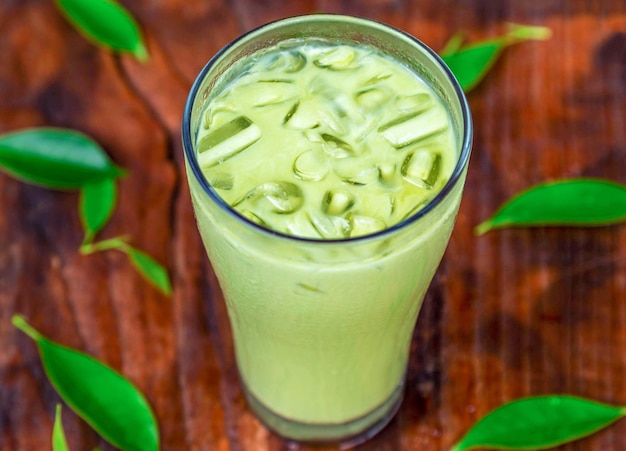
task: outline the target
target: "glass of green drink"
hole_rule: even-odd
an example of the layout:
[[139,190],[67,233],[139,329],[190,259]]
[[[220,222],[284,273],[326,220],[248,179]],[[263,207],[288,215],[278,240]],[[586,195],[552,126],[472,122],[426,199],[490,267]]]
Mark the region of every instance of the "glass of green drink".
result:
[[462,89],[437,55],[412,36],[375,21],[339,15],[311,15],[280,20],[251,31],[226,46],[203,68],[190,92],[183,119],[183,140],[190,191],[200,233],[226,299],[241,380],[249,405],[265,425],[286,438],[309,443],[356,443],[371,437],[391,420],[402,400],[411,337],[422,300],[446,248],[461,198],[471,147],[471,117]]

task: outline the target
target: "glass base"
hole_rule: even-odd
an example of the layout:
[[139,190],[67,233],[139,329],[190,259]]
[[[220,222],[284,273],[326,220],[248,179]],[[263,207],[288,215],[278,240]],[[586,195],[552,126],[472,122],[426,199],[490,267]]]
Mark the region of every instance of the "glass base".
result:
[[244,392],[250,408],[267,428],[286,439],[309,445],[330,445],[342,447],[353,447],[371,438],[383,429],[391,420],[397,412],[403,399],[404,389],[404,378],[388,399],[372,411],[365,415],[345,423],[304,423],[291,420],[275,413],[258,400],[244,386]]

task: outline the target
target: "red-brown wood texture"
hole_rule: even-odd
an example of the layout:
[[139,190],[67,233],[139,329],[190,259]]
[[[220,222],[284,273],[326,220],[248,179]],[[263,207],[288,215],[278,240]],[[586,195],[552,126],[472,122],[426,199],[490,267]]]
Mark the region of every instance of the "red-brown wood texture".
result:
[[[600,177],[626,183],[626,3],[622,0],[496,0],[257,1],[253,0],[121,0],[142,26],[151,58],[146,65],[99,49],[83,38],[58,13],[52,0],[1,0],[0,5],[0,133],[36,126],[69,127],[92,135],[129,174],[120,181],[119,204],[101,239],[123,234],[167,266],[174,282],[173,296],[163,296],[135,272],[124,255],[114,250],[83,257],[78,251],[82,236],[75,193],[52,191],[28,185],[0,172],[0,451],[50,450],[55,404],[61,400],[45,377],[34,343],[10,324],[12,314],[24,314],[32,325],[56,341],[83,350],[121,371],[147,395],[158,417],[163,450],[306,450],[269,433],[248,410],[240,389],[224,302],[197,233],[185,179],[179,129],[185,97],[198,71],[219,48],[246,30],[279,17],[316,12],[344,13],[374,18],[404,29],[438,50],[454,32],[463,31],[470,42],[503,33],[507,22],[549,26],[554,31],[550,41],[525,43],[510,47],[469,99],[475,122],[475,139],[465,195],[452,240],[422,308],[412,346],[406,398],[397,416],[385,430],[358,450],[448,450],[476,420],[501,403],[524,395],[569,393],[626,406],[626,228],[620,225],[600,228],[516,228],[475,236],[472,229],[512,195],[538,182],[574,176]],[[63,421],[71,450],[113,449],[67,408]],[[626,451],[626,422],[619,422],[603,432],[559,449]]]

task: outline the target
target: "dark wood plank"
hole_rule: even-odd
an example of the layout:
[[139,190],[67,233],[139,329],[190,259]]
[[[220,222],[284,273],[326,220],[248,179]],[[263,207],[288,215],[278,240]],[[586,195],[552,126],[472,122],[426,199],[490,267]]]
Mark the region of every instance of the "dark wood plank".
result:
[[[475,142],[465,196],[450,245],[425,301],[412,343],[406,398],[396,419],[374,439],[356,448],[360,450],[447,450],[477,419],[504,401],[531,394],[567,392],[615,404],[626,404],[626,232],[622,226],[594,229],[510,229],[475,237],[472,229],[508,197],[537,182],[575,176],[603,177],[626,183],[626,6],[622,0],[553,2],[400,0],[271,2],[199,0],[123,1],[141,23],[151,55],[148,65],[99,50],[77,34],[47,0],[5,1],[0,7],[0,132],[44,125],[75,128],[96,137],[115,161],[130,171],[120,182],[120,203],[102,238],[124,234],[168,267],[174,280],[174,295],[168,299],[144,282],[121,253],[109,252],[84,257],[77,252],[82,238],[74,194],[37,188],[0,174],[0,451],[48,450],[57,395],[46,379],[33,343],[9,323],[12,314],[23,313],[35,327],[57,341],[88,352],[124,373],[149,397],[160,423],[164,450],[309,450],[313,448],[289,444],[266,430],[247,409],[239,384],[224,301],[197,234],[186,184],[180,140],[180,119],[187,92],[198,71],[217,50],[244,31],[280,17],[313,12],[344,13],[370,17],[401,27],[438,50],[459,29],[472,41],[501,33],[507,21],[551,26],[553,39],[510,47],[490,75],[469,97],[475,121]],[[71,449],[112,449],[67,408],[64,423]],[[561,449],[619,451],[626,447],[626,425],[619,422],[601,434]]]

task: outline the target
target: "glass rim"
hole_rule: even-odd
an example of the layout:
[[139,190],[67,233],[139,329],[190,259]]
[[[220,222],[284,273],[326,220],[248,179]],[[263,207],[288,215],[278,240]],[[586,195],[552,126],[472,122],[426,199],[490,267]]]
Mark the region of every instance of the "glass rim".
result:
[[[205,193],[221,208],[236,220],[264,234],[302,243],[350,243],[363,242],[394,234],[421,219],[442,203],[459,181],[468,163],[471,151],[473,135],[473,125],[468,102],[464,92],[455,76],[439,55],[419,39],[407,32],[391,25],[373,19],[347,15],[322,13],[295,16],[275,20],[249,30],[225,45],[205,64],[192,85],[185,104],[182,121],[182,143],[187,162],[195,178]],[[322,20],[351,21],[367,26],[375,26],[399,38],[407,39],[433,59],[442,70],[447,80],[451,85],[460,105],[463,130],[459,157],[449,179],[440,191],[421,209],[409,217],[382,230],[369,234],[354,237],[332,238],[331,239],[295,236],[265,227],[247,218],[232,207],[212,188],[201,169],[195,153],[191,135],[191,115],[198,92],[208,73],[227,51],[242,41],[270,27],[275,27],[283,23],[292,23],[300,21],[307,21],[313,18]]]

